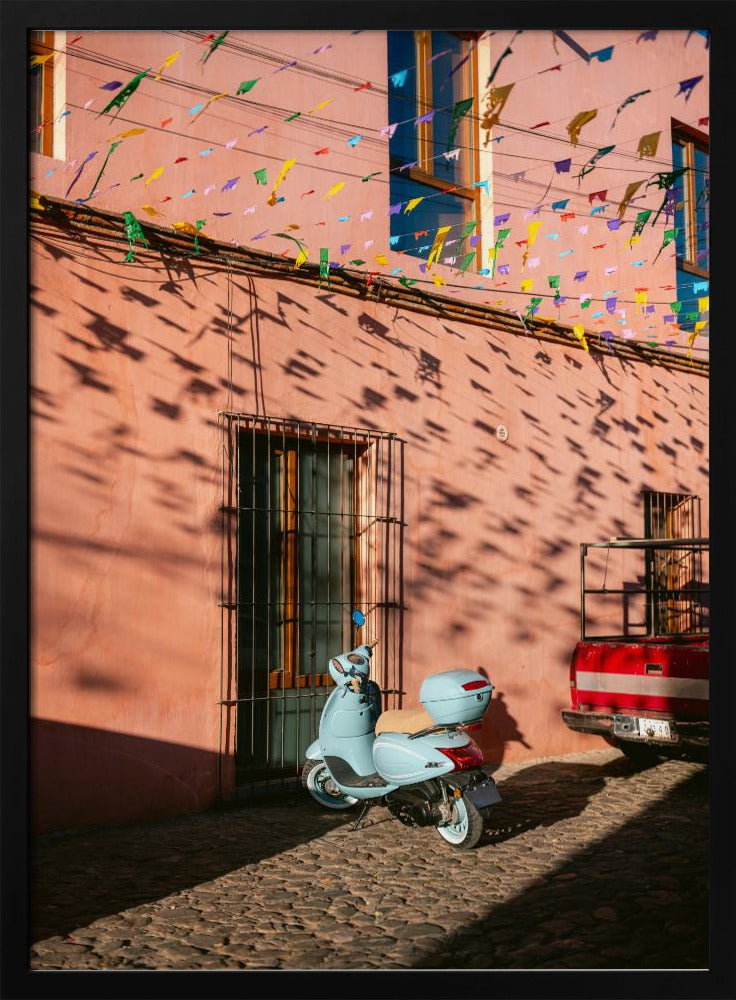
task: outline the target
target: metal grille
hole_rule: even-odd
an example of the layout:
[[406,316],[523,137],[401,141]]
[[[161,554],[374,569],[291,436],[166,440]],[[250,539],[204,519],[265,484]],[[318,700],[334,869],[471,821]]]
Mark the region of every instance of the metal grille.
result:
[[[702,608],[687,591],[694,586],[701,586],[703,578],[703,550],[688,548],[646,550],[646,577],[648,594],[646,608],[647,631],[655,635],[678,634],[701,631]],[[696,495],[644,491],[645,538],[669,540],[701,537],[701,500]]]
[[[400,706],[402,666],[403,445],[395,434],[226,412],[221,414],[223,454],[223,573],[222,746],[234,747],[237,787],[298,777],[307,747],[317,736],[321,710],[332,688],[327,666],[329,657],[367,640],[380,639],[373,658],[372,675],[384,692],[384,708]],[[366,614],[366,625],[358,630],[350,617],[355,607]]]

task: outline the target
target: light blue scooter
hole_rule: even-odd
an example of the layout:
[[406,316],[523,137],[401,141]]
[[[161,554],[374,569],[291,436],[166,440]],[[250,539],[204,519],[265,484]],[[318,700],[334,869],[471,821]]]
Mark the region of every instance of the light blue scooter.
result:
[[[449,670],[425,678],[420,690],[421,709],[382,711],[379,685],[368,679],[374,643],[359,646],[330,660],[329,672],[336,685],[322,711],[318,739],[308,747],[301,781],[317,802],[330,809],[347,809],[362,801],[365,807],[352,829],[357,829],[369,805],[380,802],[408,826],[434,826],[446,843],[459,848],[472,848],[479,842],[492,806],[502,800],[493,779],[482,770],[483,753],[462,728],[480,720],[490,703],[493,686],[486,678],[469,670]],[[357,610],[352,617],[359,626],[366,620]]]

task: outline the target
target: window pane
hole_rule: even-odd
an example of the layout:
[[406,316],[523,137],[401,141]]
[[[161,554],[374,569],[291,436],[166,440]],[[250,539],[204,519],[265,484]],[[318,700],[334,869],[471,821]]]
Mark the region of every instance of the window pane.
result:
[[461,152],[457,160],[446,160],[443,155],[448,149],[448,140],[452,118],[452,110],[456,103],[471,96],[471,59],[467,60],[460,68],[456,69],[468,53],[469,46],[465,41],[447,32],[435,31],[432,35],[432,57],[431,70],[433,106],[437,109],[433,119],[433,172],[436,177],[465,186],[469,184],[472,171],[471,133],[470,122],[473,114],[478,112],[475,107],[462,119],[450,148],[459,148]]
[[[677,232],[675,243],[676,255],[678,259],[687,259],[687,227],[684,195],[685,187],[684,175],[677,180],[673,189],[676,193],[675,225]],[[673,142],[672,151],[673,167],[674,171],[685,165],[685,153],[684,148],[679,142]]]
[[[409,215],[401,214],[391,216],[391,233],[393,249],[402,250],[411,255],[427,258],[437,229],[448,224],[454,228],[446,236],[442,259],[462,252],[468,252],[466,242],[459,251],[457,244],[451,241],[458,240],[464,224],[472,218],[474,204],[471,200],[451,194],[443,194],[437,189],[395,174],[391,183],[391,196],[393,204],[400,200],[405,205],[411,198],[420,197],[425,198]],[[427,235],[414,236],[425,231]]]
[[[389,123],[399,123],[389,142],[389,153],[391,158],[399,159],[405,162],[412,162],[417,159],[415,120],[417,115],[416,104],[416,55],[414,33],[410,31],[389,31],[388,36],[388,73]],[[390,78],[398,74],[402,74],[402,78],[395,82]]]
[[709,154],[705,151],[696,147],[694,153],[695,181],[695,215],[696,221],[697,265],[705,270],[709,269],[709,225],[708,221],[709,207]]

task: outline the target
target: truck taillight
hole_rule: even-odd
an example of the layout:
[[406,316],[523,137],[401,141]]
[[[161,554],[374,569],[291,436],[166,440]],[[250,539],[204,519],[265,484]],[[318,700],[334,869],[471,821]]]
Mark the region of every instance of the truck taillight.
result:
[[475,742],[471,740],[467,744],[461,747],[445,747],[437,748],[454,763],[454,771],[460,771],[475,768],[481,766],[484,760],[482,752]]
[[577,694],[577,663],[579,650],[577,644],[571,657],[570,666],[570,690],[571,702],[573,709],[578,707],[577,703],[578,699]]

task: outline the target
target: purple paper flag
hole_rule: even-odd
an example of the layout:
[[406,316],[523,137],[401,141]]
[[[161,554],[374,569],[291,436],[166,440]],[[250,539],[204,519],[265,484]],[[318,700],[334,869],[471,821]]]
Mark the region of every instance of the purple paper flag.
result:
[[412,161],[414,162],[404,164],[399,168],[399,172],[404,172],[402,171],[408,170],[417,165],[418,161]]
[[340,252],[342,254],[346,253],[350,248],[352,244],[343,244],[345,245],[341,245]]
[[402,203],[400,202],[393,205],[390,205],[388,215],[400,214],[401,208]]
[[695,86],[703,79],[703,75],[695,77],[679,82],[679,89],[675,96],[677,96],[681,93],[686,93],[685,99],[686,103]]
[[659,29],[655,30],[649,30],[642,33],[636,39],[637,43],[642,40],[648,41],[655,40],[658,34]]
[[584,280],[588,273],[587,271],[578,271],[574,276],[574,281],[581,282]]
[[414,123],[415,127],[422,123],[428,123],[432,121],[435,113],[435,109],[432,110],[423,115],[416,118]]
[[510,213],[505,213],[505,214],[494,216],[494,226],[498,226],[504,224],[510,217]]
[[619,229],[621,223],[621,219],[612,219],[607,221],[607,228],[613,231]]
[[616,310],[617,298],[615,297],[611,297],[605,300],[606,309],[609,314],[614,314]]
[[236,177],[229,180],[225,183],[221,189],[221,191],[225,191],[234,189],[238,182],[239,178],[240,177]]
[[567,158],[554,163],[555,169],[557,173],[568,172],[570,171],[571,163],[571,158]]
[[506,264],[501,264],[503,265],[499,265],[498,270],[499,274],[507,276],[509,275],[509,269],[510,265]]
[[608,348],[610,349],[612,340],[614,335],[611,330],[604,330],[600,332],[606,343]]
[[101,86],[99,89],[105,89],[103,90],[113,91],[118,89],[122,86],[122,82],[120,81],[113,80]]

